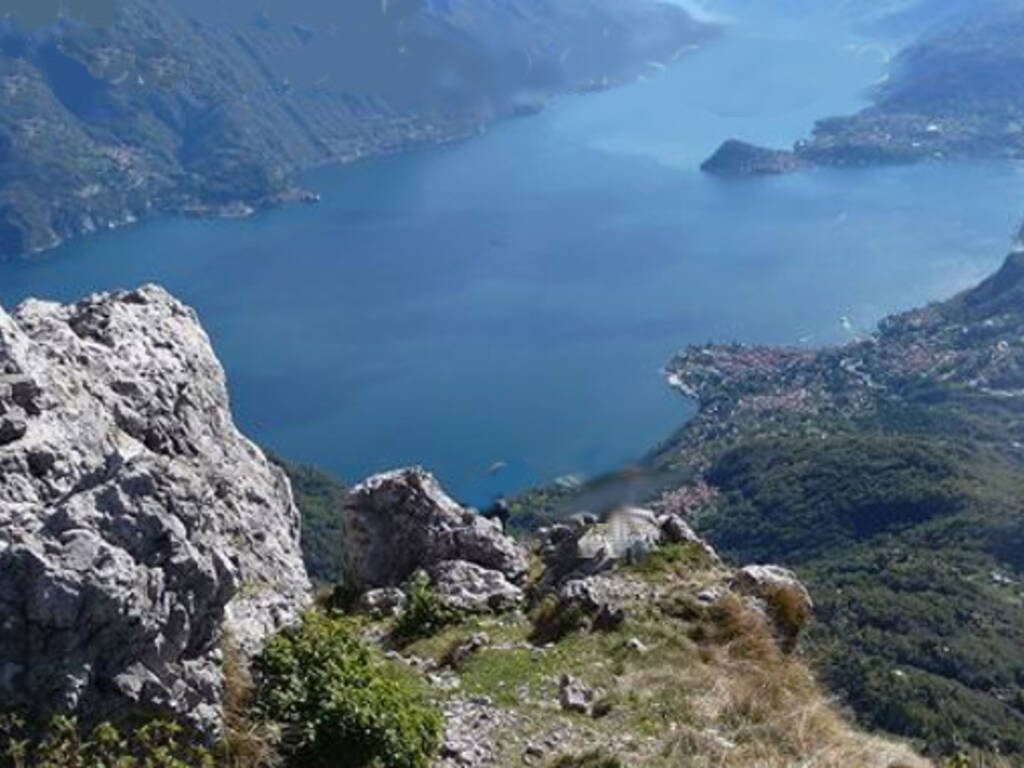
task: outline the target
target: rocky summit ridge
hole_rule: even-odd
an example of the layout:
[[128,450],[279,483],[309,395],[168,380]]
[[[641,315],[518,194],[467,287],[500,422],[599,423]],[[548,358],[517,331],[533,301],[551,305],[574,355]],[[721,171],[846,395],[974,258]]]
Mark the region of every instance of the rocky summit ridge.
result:
[[847,726],[818,689],[795,647],[814,610],[810,595],[792,572],[772,565],[728,567],[679,515],[627,507],[617,509],[604,520],[583,512],[539,530],[529,540],[517,541],[503,533],[499,524],[460,506],[421,468],[410,468],[373,476],[352,491],[345,510],[347,573],[351,580],[347,616],[394,661],[426,677],[446,716],[435,768],[536,765],[674,766],[691,756],[695,765],[793,765],[789,760],[810,756],[812,766],[927,766],[903,745],[861,734]]
[[154,285],[133,291],[94,296],[69,306],[30,300],[9,314],[0,311],[0,619],[0,697],[6,706],[30,713],[74,712],[91,721],[149,712],[174,715],[205,731],[216,731],[220,722],[222,644],[228,638],[243,651],[254,651],[268,634],[296,617],[308,602],[308,583],[299,548],[299,519],[287,480],[232,423],[222,369],[194,312]]

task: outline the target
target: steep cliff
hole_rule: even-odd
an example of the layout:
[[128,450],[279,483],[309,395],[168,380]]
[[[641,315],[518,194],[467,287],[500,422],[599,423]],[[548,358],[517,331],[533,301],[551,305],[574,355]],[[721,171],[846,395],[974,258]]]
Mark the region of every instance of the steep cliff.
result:
[[221,717],[221,648],[227,640],[244,652],[254,652],[272,631],[296,617],[308,601],[308,582],[299,549],[299,521],[286,476],[236,430],[230,415],[223,373],[193,312],[152,285],[132,292],[94,296],[69,307],[31,300],[0,319],[0,695],[4,708],[34,715],[73,711],[86,721],[131,719],[155,715],[176,716],[209,733],[217,730]]

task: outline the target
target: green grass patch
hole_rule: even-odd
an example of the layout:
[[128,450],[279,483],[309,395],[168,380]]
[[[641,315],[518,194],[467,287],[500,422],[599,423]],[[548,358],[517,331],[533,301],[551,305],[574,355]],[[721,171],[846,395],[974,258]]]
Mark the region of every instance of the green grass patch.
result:
[[699,544],[692,542],[684,542],[664,546],[656,549],[635,563],[626,567],[631,571],[649,579],[661,580],[667,575],[684,576],[706,565],[707,561],[707,556],[704,550]]

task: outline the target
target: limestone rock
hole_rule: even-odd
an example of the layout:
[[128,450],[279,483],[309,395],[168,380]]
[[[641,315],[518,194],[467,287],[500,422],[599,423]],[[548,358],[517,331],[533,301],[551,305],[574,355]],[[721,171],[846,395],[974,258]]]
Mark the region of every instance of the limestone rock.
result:
[[670,543],[703,543],[699,536],[695,533],[686,521],[681,516],[674,514],[666,514],[658,518],[658,524],[666,541]]
[[435,591],[448,606],[462,612],[475,613],[501,612],[512,609],[522,603],[524,598],[523,590],[509,582],[500,571],[487,569],[475,564],[461,560],[452,560],[439,563],[429,568],[428,572]]
[[605,582],[593,577],[569,580],[561,586],[557,594],[560,603],[564,605],[577,605],[587,613],[596,613],[609,602]]
[[538,553],[545,566],[545,570],[540,591],[545,592],[555,589],[564,582],[583,578],[610,570],[615,566],[615,559],[612,554],[611,544],[600,525],[584,527],[578,524],[557,524],[538,531]]
[[609,514],[606,526],[613,557],[620,559],[625,559],[631,562],[641,558],[655,550],[662,542],[662,533],[655,515],[649,510],[633,507],[620,507]]
[[505,739],[521,725],[516,715],[508,709],[499,708],[487,697],[476,696],[466,698],[448,697],[443,706],[445,721],[445,734],[438,756],[432,764],[433,768],[482,768],[494,765]]
[[636,637],[630,637],[625,644],[626,649],[630,651],[641,655],[646,654],[649,650],[648,646]]
[[360,611],[377,618],[382,618],[394,616],[404,611],[408,604],[408,596],[402,589],[393,587],[370,590],[364,593],[360,598],[358,607]]
[[224,626],[244,653],[254,651],[271,631],[294,618],[307,603],[308,583],[299,548],[299,520],[287,479],[233,426],[222,370],[194,313],[156,286],[128,292],[94,296],[70,307],[30,300],[9,315],[0,310],[0,697],[5,707],[43,716],[55,711],[75,712],[85,721],[159,714],[183,717],[201,729],[216,730],[220,721],[220,645]]
[[519,581],[527,571],[525,554],[510,537],[503,534],[499,524],[462,507],[446,495],[431,474],[417,468],[409,468],[378,475],[363,482],[350,492],[344,512],[346,579],[355,591],[400,585],[419,569],[428,569],[445,561],[461,560],[501,574],[511,582]]
[[580,714],[590,715],[596,696],[596,691],[586,686],[580,681],[573,677],[566,674],[560,679],[560,704],[563,710]]

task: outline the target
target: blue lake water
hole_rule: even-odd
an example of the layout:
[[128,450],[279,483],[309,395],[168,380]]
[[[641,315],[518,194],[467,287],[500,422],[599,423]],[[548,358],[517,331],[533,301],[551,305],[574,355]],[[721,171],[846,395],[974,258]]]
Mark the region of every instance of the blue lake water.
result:
[[[663,385],[659,367],[684,344],[711,340],[824,344],[850,338],[839,319],[846,316],[854,330],[870,329],[883,314],[947,296],[997,267],[1024,202],[1019,168],[1004,164],[810,172],[789,177],[730,182],[702,176],[697,165],[727,136],[783,146],[806,134],[816,118],[862,107],[866,87],[886,74],[881,52],[849,43],[763,37],[741,29],[642,82],[610,92],[563,99],[542,115],[504,123],[469,142],[349,167],[318,170],[306,181],[324,195],[320,206],[283,208],[243,221],[153,220],[135,228],[82,240],[41,257],[0,264],[0,301],[9,306],[30,295],[69,301],[94,292],[157,281],[197,308],[228,372],[236,419],[249,436],[287,457],[328,467],[349,481],[400,464],[421,463],[436,471],[454,494],[474,503],[567,473],[596,474],[638,457],[684,422],[692,407]],[[495,475],[486,470],[497,460],[508,465]]]

